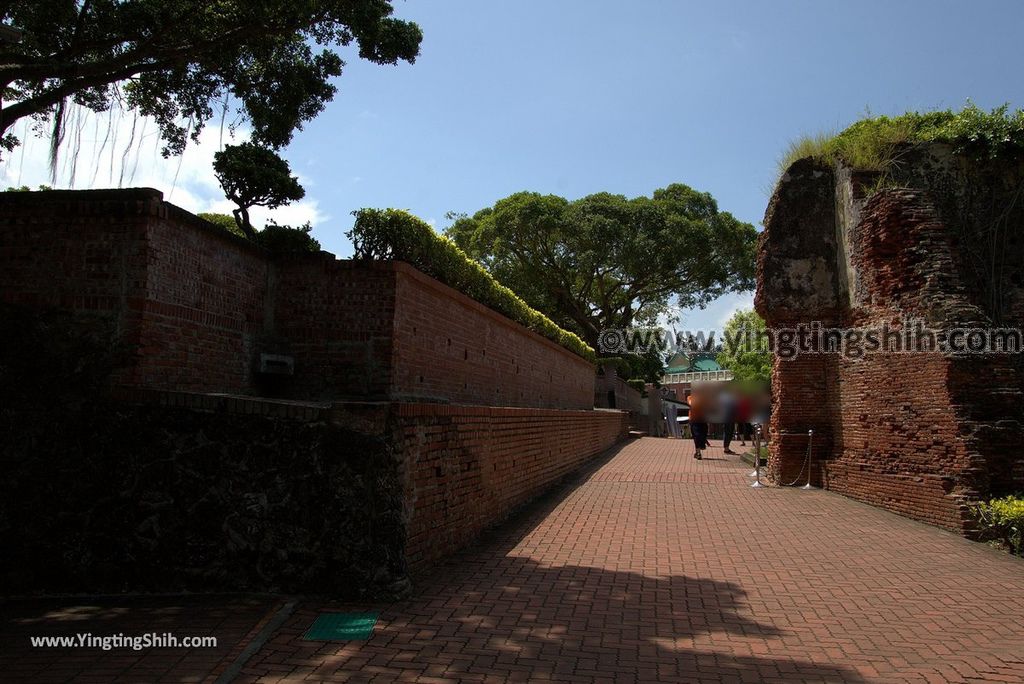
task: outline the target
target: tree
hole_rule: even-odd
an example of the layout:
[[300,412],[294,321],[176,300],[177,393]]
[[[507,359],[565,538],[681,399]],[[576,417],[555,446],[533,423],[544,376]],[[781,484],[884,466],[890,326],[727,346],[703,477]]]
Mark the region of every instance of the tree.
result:
[[339,75],[345,62],[327,46],[358,44],[360,57],[379,64],[415,61],[423,34],[415,23],[393,19],[391,0],[14,0],[0,0],[0,21],[21,31],[20,43],[0,43],[0,132],[3,148],[10,150],[19,142],[9,131],[13,124],[28,115],[43,121],[54,118],[53,141],[59,143],[68,100],[97,112],[106,110],[116,103],[156,119],[165,143],[164,156],[181,153],[189,136],[194,140],[214,114],[213,105],[232,96],[253,128],[253,141],[276,149],[288,143],[294,131],[316,116],[337,92],[330,79]]
[[228,145],[214,155],[214,172],[227,197],[239,207],[232,212],[238,226],[248,238],[255,239],[257,234],[250,222],[248,210],[255,205],[273,209],[301,199],[305,193],[297,178],[292,176],[288,162],[270,150],[251,143],[243,143],[239,145]]
[[682,307],[702,306],[726,292],[743,291],[753,288],[756,230],[719,209],[712,196],[675,183],[648,196],[631,199],[603,192],[571,202],[561,197],[521,191],[470,217],[457,215],[446,233],[468,254],[482,263],[496,278],[557,323],[575,332],[597,349],[601,330],[652,324],[673,304]]
[[732,371],[735,379],[742,381],[766,383],[770,380],[772,358],[766,333],[766,324],[755,311],[741,309],[736,311],[725,326],[722,348],[716,359],[722,367]]

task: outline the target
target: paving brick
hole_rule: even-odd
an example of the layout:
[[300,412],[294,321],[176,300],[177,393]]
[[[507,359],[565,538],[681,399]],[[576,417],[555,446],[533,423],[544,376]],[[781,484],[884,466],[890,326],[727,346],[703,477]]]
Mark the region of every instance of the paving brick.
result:
[[[694,461],[690,442],[646,437],[626,444],[461,553],[421,576],[412,599],[389,604],[350,604],[307,598],[243,668],[239,682],[881,682],[1024,681],[1024,561],[950,533],[822,490],[749,489],[748,469],[714,443],[703,462]],[[20,603],[4,605],[0,664],[6,681],[209,681],[234,660],[279,603],[272,600],[208,598],[186,604],[168,599],[120,599],[116,601]],[[222,638],[222,651],[162,652],[31,651],[24,635],[70,624],[78,631],[213,633]],[[366,642],[308,643],[299,638],[317,614],[341,611],[381,610],[376,633]]]
[[[559,492],[548,497],[421,579],[413,600],[382,606],[376,634],[364,644],[331,644],[314,658],[330,658],[337,679],[361,682],[370,662],[379,681],[413,681],[402,663],[415,663],[426,681],[478,681],[486,673],[501,681],[622,681],[853,682],[1000,681],[1020,675],[1024,638],[1024,562],[995,550],[829,492],[749,488],[748,467],[723,454],[717,442],[702,462],[694,461],[689,441],[646,438],[628,443]],[[306,602],[282,631],[298,633],[321,611],[345,608],[331,602]],[[244,681],[258,681],[265,653],[250,661]],[[294,655],[283,663],[312,664]]]

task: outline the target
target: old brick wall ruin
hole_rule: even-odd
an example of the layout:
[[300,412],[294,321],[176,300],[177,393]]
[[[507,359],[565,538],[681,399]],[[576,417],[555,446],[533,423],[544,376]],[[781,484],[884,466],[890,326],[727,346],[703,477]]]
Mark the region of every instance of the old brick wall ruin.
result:
[[[775,332],[802,324],[864,331],[888,325],[891,331],[904,331],[909,320],[938,332],[960,327],[1019,327],[1024,325],[1024,167],[1018,162],[972,160],[941,144],[904,149],[898,165],[885,176],[799,160],[783,175],[770,202],[759,246],[756,309]],[[773,368],[770,471],[777,483],[803,482],[809,430],[814,431],[810,468],[812,483],[929,523],[967,534],[973,529],[969,505],[980,499],[1024,489],[1024,451],[1020,448],[1022,413],[1021,354],[894,353],[854,346],[845,353],[798,353],[787,359],[777,354]]]

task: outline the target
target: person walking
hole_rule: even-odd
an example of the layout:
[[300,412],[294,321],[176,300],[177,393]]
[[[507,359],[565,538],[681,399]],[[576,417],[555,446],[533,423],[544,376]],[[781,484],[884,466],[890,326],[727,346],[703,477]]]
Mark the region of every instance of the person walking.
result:
[[708,445],[707,437],[708,433],[707,412],[707,399],[701,389],[696,388],[687,400],[689,407],[689,425],[695,448],[694,459],[702,460],[703,451]]
[[732,389],[727,387],[719,394],[719,403],[723,426],[723,449],[725,454],[735,455],[736,452],[732,451],[730,447],[735,433],[735,429],[737,414],[737,401]]
[[738,397],[736,407],[736,420],[739,426],[741,442],[741,446],[746,446],[746,442],[752,438],[752,427],[751,423],[752,417],[752,399],[749,391],[742,391]]

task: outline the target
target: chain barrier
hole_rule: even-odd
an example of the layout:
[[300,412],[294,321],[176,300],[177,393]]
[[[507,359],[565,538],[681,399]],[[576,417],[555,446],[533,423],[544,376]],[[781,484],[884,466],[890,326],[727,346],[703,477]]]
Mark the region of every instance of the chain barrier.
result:
[[796,478],[791,482],[781,486],[795,486],[801,479],[805,470],[807,471],[807,482],[801,489],[813,489],[810,483],[811,477],[811,468],[810,468],[812,452],[813,430],[809,429],[807,433],[808,440],[805,458]]

